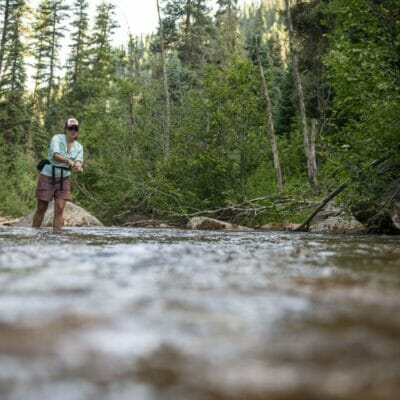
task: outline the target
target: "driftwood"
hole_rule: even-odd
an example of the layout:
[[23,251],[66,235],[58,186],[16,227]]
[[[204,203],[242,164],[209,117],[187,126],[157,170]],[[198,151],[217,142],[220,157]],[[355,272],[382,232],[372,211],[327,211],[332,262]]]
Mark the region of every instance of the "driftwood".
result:
[[[308,231],[310,223],[319,212],[323,210],[326,205],[333,199],[337,196],[347,187],[351,180],[347,180],[347,181],[343,183],[333,191],[326,197],[321,201],[315,211],[297,228],[293,231]],[[387,155],[386,157],[382,157],[378,159],[371,163],[369,167],[373,167],[377,166],[381,164],[389,158]]]
[[13,226],[17,224],[20,218],[12,219],[5,217],[0,217],[0,226]]

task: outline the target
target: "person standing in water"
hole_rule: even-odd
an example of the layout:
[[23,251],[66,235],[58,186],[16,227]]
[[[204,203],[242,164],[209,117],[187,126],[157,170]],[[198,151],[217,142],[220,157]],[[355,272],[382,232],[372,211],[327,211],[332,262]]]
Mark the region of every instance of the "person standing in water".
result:
[[41,169],[35,195],[37,199],[37,208],[33,218],[33,227],[40,227],[47,209],[50,201],[54,199],[54,211],[53,228],[58,229],[62,228],[64,224],[63,214],[66,201],[71,200],[71,181],[70,176],[72,170],[80,174],[83,170],[83,146],[78,142],[79,132],[79,123],[77,119],[73,118],[68,118],[65,124],[64,132],[53,136],[50,142],[47,160],[43,160],[42,164],[39,168]]

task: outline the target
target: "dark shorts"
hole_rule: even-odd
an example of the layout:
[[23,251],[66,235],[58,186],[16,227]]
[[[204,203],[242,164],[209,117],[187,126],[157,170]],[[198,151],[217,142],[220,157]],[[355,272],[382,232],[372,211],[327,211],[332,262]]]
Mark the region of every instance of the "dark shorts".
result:
[[39,177],[35,197],[41,200],[49,202],[54,199],[58,199],[71,200],[71,181],[69,177],[63,179],[63,190],[61,190],[61,180],[57,179],[53,183],[53,178],[42,174],[40,174]]

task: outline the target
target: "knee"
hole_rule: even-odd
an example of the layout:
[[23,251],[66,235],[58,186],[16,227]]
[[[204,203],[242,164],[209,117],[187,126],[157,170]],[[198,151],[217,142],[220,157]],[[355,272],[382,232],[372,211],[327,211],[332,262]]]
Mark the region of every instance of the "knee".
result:
[[64,210],[64,205],[61,205],[56,203],[54,206],[54,214],[57,215],[62,215]]
[[48,207],[48,203],[40,203],[37,208],[37,214],[41,215],[46,213],[44,212],[46,212]]

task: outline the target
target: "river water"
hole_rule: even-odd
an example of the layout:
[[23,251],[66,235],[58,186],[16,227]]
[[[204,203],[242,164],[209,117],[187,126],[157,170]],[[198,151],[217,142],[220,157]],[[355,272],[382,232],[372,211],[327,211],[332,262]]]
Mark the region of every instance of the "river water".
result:
[[0,232],[0,400],[158,400],[363,399],[398,399],[400,395],[400,237],[378,236],[330,236],[273,232],[224,232],[142,229],[98,228],[67,228],[56,234],[51,229],[3,228]]

